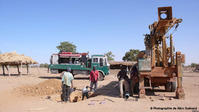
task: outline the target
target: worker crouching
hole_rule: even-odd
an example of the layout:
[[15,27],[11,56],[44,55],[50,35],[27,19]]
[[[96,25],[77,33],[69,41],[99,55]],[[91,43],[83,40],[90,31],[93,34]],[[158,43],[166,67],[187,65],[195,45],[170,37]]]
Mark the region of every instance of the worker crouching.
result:
[[89,96],[88,94],[89,90],[89,86],[86,86],[86,87],[82,89],[82,100],[84,100],[85,96],[88,100]]

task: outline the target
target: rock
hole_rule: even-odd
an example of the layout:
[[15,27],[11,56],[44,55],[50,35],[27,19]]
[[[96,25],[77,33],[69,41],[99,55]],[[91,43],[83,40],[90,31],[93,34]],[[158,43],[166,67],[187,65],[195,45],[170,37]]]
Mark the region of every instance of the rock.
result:
[[164,101],[165,99],[165,97],[164,96],[160,96],[162,97],[159,99]]
[[87,105],[95,105],[95,102],[91,102]]
[[107,102],[104,101],[102,101],[98,104],[105,104]]
[[51,96],[47,96],[46,99],[51,99]]
[[170,96],[169,100],[173,100],[172,96],[171,98]]
[[149,97],[150,101],[154,101],[154,100],[151,96]]

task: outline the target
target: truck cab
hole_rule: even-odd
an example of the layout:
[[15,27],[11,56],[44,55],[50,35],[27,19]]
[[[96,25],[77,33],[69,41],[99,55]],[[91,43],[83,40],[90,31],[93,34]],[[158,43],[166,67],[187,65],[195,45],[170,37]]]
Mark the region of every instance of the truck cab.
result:
[[106,56],[104,55],[92,55],[91,58],[92,62],[91,67],[92,69],[94,65],[98,71],[102,71],[106,74],[105,75],[109,74],[109,70],[110,64],[109,64]]

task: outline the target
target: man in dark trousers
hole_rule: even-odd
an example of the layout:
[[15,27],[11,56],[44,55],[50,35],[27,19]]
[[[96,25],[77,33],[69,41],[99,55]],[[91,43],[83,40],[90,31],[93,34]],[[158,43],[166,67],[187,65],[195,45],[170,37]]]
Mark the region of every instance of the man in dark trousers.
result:
[[[97,87],[98,78],[99,74],[98,69],[97,71],[94,65],[93,68],[93,69],[90,73],[90,82],[91,80],[90,86],[90,90],[94,92],[96,91]],[[94,89],[93,87],[94,85]]]
[[133,96],[134,93],[138,93],[139,91],[139,78],[138,73],[137,64],[133,66],[131,70],[130,79],[131,95]]
[[126,68],[127,70],[126,66],[121,66],[121,69],[117,75],[117,77],[119,81],[120,92],[120,96],[122,99],[125,94],[125,98],[127,98],[128,100],[129,94],[129,77],[127,76],[127,72]]
[[62,92],[61,97],[62,101],[63,101],[67,102],[69,98],[71,89],[73,86],[73,82],[72,82],[74,79],[73,75],[71,73],[71,68],[67,68],[67,71],[63,73],[62,78]]

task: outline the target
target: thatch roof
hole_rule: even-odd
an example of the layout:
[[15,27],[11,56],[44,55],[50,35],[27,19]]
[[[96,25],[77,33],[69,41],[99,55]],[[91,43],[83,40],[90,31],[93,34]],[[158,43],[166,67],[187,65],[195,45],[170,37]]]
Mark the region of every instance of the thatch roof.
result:
[[12,53],[8,53],[0,54],[0,65],[11,65],[26,64],[37,64],[37,62],[35,61],[30,57],[18,54],[15,52],[10,52]]

